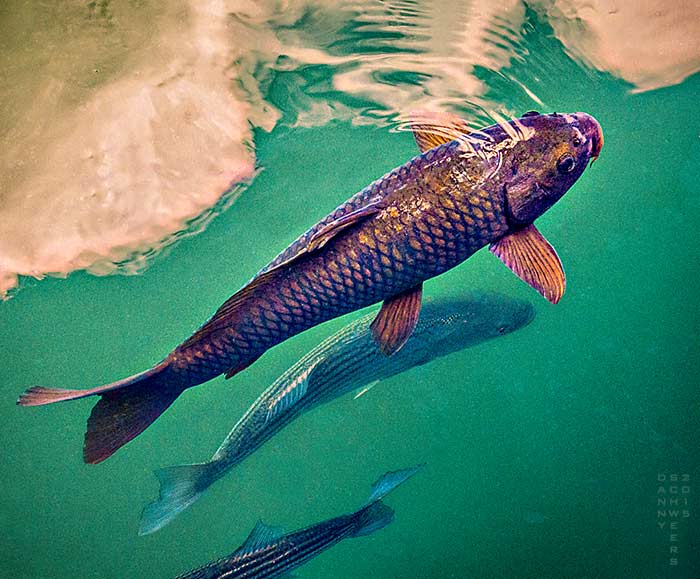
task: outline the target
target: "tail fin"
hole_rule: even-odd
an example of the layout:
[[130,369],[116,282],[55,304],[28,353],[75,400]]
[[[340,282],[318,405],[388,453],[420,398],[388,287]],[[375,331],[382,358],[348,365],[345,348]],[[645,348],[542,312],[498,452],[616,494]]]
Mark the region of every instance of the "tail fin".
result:
[[76,390],[54,388],[50,388],[39,386],[33,386],[19,396],[17,404],[21,406],[33,406],[44,405],[57,402],[79,399],[95,395],[101,395],[130,386],[141,383],[147,379],[151,379],[158,375],[165,369],[166,365],[160,365],[135,375],[106,385],[91,389],[85,390],[76,389]]
[[350,536],[355,537],[365,536],[373,533],[383,528],[392,522],[394,517],[394,511],[381,501],[377,501],[363,508],[358,514],[358,523],[356,528]]
[[106,459],[122,446],[141,433],[167,409],[182,392],[183,388],[169,384],[168,362],[164,362],[148,370],[110,384],[87,390],[75,390],[57,389],[34,386],[20,396],[16,404],[23,406],[35,406],[99,395],[101,398],[94,407],[88,420],[84,446],[84,459],[86,463],[98,463]]
[[104,460],[141,433],[165,411],[184,390],[180,388],[168,388],[161,384],[154,384],[149,379],[141,383],[126,388],[105,393],[93,408],[87,423],[83,453],[85,463],[96,464]]
[[159,498],[145,507],[142,513],[139,531],[139,535],[144,535],[152,533],[162,528],[175,518],[178,514],[194,503],[213,482],[211,475],[210,463],[175,466],[154,471],[161,484]]
[[390,492],[418,472],[425,464],[421,464],[413,467],[395,471],[390,471],[381,476],[372,486],[372,492],[368,501],[368,505],[381,500]]
[[84,393],[87,391],[79,390],[73,390],[54,388],[50,388],[39,386],[33,386],[21,394],[17,401],[17,405],[24,406],[33,406],[44,405],[57,402],[76,399],[92,395]]
[[394,511],[381,501],[391,491],[411,477],[422,468],[423,464],[396,471],[390,471],[381,476],[372,486],[372,492],[366,505],[355,514],[357,525],[351,536],[355,537],[368,535],[384,527],[393,521]]

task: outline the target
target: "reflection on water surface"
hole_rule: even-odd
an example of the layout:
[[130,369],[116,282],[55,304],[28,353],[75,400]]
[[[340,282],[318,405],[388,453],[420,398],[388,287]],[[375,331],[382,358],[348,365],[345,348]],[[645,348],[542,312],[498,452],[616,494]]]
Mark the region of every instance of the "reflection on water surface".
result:
[[251,126],[270,130],[280,121],[288,126],[318,126],[337,119],[392,125],[396,116],[417,109],[454,111],[477,123],[488,123],[495,114],[518,114],[529,108],[550,109],[541,87],[561,75],[561,48],[583,68],[611,73],[630,83],[630,89],[641,91],[678,83],[700,67],[700,4],[640,1],[619,6],[611,0],[536,1],[528,6],[517,0],[470,2],[465,0],[261,2],[142,2],[130,4],[105,1],[25,3],[11,2],[0,9],[0,103],[0,170],[0,294],[16,286],[18,276],[64,275],[78,268],[97,274],[141,272],[152,256],[177,239],[199,231],[241,191],[235,185],[249,181],[255,173]]

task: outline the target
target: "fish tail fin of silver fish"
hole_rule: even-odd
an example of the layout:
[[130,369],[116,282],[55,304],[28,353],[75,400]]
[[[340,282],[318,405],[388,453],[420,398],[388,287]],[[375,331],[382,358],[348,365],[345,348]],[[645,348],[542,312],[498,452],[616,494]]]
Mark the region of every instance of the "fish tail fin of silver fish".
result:
[[142,514],[139,530],[139,535],[145,535],[155,532],[167,524],[180,513],[196,501],[211,483],[211,472],[210,463],[202,463],[175,466],[154,471],[160,483],[160,491],[159,498],[145,507]]
[[394,518],[394,510],[382,502],[378,501],[364,508],[357,513],[357,525],[350,537],[359,537],[369,535],[383,528],[392,522]]
[[259,521],[241,546],[229,555],[181,575],[176,579],[195,579],[233,577],[261,578],[266,577],[290,577],[292,571],[344,539],[368,535],[386,526],[393,520],[394,512],[381,501],[388,493],[416,473],[422,465],[410,468],[386,473],[372,487],[372,492],[368,502],[358,510],[348,515],[341,515],[286,534],[279,527],[271,527]]
[[372,486],[372,490],[367,506],[381,500],[388,494],[397,487],[417,473],[425,464],[420,464],[415,466],[395,471],[390,471],[381,476]]
[[171,385],[170,373],[167,365],[161,364],[146,371],[107,385],[87,390],[76,390],[58,389],[36,386],[29,389],[19,397],[17,404],[23,406],[37,406],[95,396],[102,397],[93,409],[88,421],[85,435],[84,454],[85,462],[95,464],[106,459],[122,446],[140,434],[168,408],[182,392],[183,388]]
[[372,534],[391,523],[395,512],[389,507],[381,502],[384,497],[397,487],[410,478],[423,467],[423,463],[412,467],[396,471],[390,471],[381,476],[372,486],[372,491],[367,504],[355,514],[357,525],[351,536],[356,537]]

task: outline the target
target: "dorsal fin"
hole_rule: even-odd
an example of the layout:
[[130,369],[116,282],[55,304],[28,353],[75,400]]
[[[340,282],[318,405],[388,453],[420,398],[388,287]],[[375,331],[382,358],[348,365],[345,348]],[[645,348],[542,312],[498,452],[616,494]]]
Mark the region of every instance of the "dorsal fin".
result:
[[359,223],[379,212],[382,208],[382,199],[375,199],[356,209],[345,214],[321,227],[305,240],[299,240],[293,244],[294,250],[288,257],[268,269],[263,269],[263,273],[257,275],[254,280],[263,275],[283,268],[303,256],[320,249],[325,246],[328,242],[347,228],[351,226]]
[[278,275],[282,271],[301,258],[321,249],[332,239],[350,226],[361,222],[379,212],[382,208],[381,200],[375,200],[325,225],[312,235],[305,243],[300,245],[295,253],[282,262],[258,275],[249,283],[223,303],[212,317],[189,338],[178,347],[183,348],[191,347],[201,340],[221,329],[235,324],[234,317],[240,305],[252,296],[265,284]]
[[416,142],[421,152],[425,152],[440,145],[462,138],[471,131],[466,121],[451,113],[443,112],[427,112],[421,111],[412,114],[409,122],[410,126],[413,131]]
[[308,389],[308,381],[304,378],[294,385],[294,387],[287,391],[277,400],[269,406],[265,421],[266,424],[295,404],[303,397]]
[[366,504],[371,504],[384,498],[388,493],[414,475],[426,464],[424,463],[412,467],[394,471],[390,471],[381,476],[376,482],[372,484],[370,497]]
[[364,220],[377,213],[381,210],[381,200],[376,200],[346,214],[336,220],[329,223],[317,231],[309,240],[303,252],[308,253],[320,249],[331,239],[347,228]]
[[[229,298],[222,304],[211,318],[177,348],[183,349],[194,346],[201,340],[207,338],[212,334],[221,329],[234,324],[233,318],[240,305],[252,296],[264,284],[278,275],[280,270],[278,267],[259,275],[249,283]],[[228,372],[233,376],[233,370]]]
[[269,526],[259,520],[245,541],[235,553],[241,555],[247,553],[251,553],[267,546],[271,544],[283,535],[283,530],[279,527],[275,527]]

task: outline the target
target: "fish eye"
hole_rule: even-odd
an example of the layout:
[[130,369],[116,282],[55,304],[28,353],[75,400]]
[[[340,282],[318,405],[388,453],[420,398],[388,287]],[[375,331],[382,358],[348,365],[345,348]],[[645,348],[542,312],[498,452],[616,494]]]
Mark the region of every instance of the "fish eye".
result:
[[532,110],[527,112],[522,116],[525,117],[534,116],[538,116],[540,113],[537,111]]
[[504,326],[502,326],[497,329],[498,334],[503,335],[506,333],[506,329],[508,329]]
[[557,169],[560,173],[564,174],[569,173],[574,169],[575,165],[575,161],[572,155],[567,153],[561,156],[557,162]]

